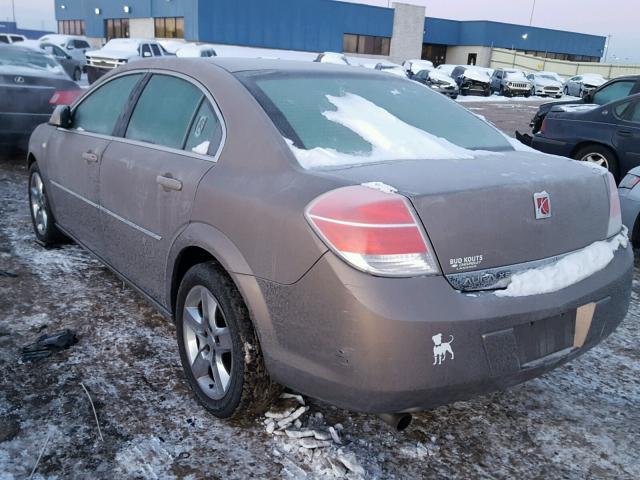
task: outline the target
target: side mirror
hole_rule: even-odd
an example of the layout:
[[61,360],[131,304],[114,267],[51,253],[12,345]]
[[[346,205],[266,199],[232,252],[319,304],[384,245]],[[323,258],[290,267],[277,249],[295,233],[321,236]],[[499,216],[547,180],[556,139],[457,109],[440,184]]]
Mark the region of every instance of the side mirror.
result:
[[56,127],[65,128],[69,128],[71,124],[71,110],[69,105],[58,105],[53,112],[48,122],[49,125]]
[[586,93],[583,98],[584,102],[584,103],[588,104],[593,103],[593,93]]

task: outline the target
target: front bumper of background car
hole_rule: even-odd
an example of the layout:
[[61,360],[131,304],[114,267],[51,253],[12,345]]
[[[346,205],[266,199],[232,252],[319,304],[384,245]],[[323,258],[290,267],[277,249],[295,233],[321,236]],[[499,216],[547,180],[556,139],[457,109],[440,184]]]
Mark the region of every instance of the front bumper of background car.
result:
[[582,281],[556,292],[525,297],[499,297],[492,291],[464,293],[454,289],[445,277],[383,278],[356,271],[328,251],[296,284],[286,285],[257,280],[268,315],[254,320],[263,327],[260,336],[267,366],[274,380],[301,392],[345,408],[374,413],[418,411],[511,386],[535,377],[583,353],[609,335],[625,317],[630,299],[633,258],[632,249],[619,247],[607,267]]

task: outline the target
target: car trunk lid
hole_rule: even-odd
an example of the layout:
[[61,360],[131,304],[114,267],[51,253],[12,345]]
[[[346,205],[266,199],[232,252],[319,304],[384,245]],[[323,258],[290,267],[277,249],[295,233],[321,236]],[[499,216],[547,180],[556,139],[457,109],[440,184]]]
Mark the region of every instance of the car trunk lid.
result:
[[[569,159],[526,152],[506,152],[501,154],[483,155],[471,160],[424,160],[396,161],[352,167],[323,173],[338,176],[357,183],[381,181],[397,189],[399,193],[408,197],[423,223],[443,271],[447,275],[519,264],[553,257],[574,251],[606,237],[609,216],[608,193],[604,170],[592,168]],[[549,218],[537,218],[534,201],[535,194],[548,194],[550,205]]]

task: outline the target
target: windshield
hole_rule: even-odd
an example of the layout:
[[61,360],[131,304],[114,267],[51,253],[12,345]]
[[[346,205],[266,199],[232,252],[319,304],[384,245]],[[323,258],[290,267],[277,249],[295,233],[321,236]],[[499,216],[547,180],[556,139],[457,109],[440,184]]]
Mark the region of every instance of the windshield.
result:
[[62,71],[60,64],[54,59],[47,55],[34,50],[23,48],[11,47],[9,48],[4,48],[0,50],[0,66],[25,67],[30,68],[34,68],[51,72],[58,73]]
[[557,80],[554,76],[550,75],[536,75],[536,78],[540,78],[554,81],[558,81]]
[[526,78],[523,72],[515,71],[505,71],[505,76],[507,79],[514,80],[526,80]]
[[411,82],[398,78],[356,73],[279,73],[245,72],[237,74],[253,94],[290,145],[302,165],[306,167],[317,167],[398,159],[473,158],[473,150],[489,150],[496,151],[513,150],[506,138],[493,127],[448,99],[416,82]]

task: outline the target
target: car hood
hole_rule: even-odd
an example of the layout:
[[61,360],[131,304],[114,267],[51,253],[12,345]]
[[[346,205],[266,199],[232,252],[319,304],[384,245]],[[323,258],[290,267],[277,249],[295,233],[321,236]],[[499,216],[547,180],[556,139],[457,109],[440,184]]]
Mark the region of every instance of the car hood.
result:
[[555,87],[562,88],[562,83],[555,80],[548,79],[544,78],[536,78],[534,81],[537,86],[541,86],[545,87],[550,86]]
[[453,85],[455,85],[455,81],[449,76],[442,72],[439,72],[435,70],[434,70],[429,73],[429,78],[435,81],[438,81]]
[[[609,218],[608,192],[606,170],[569,159],[533,152],[508,151],[457,160],[410,160],[369,164],[330,171],[340,178],[357,184],[381,182],[394,188],[411,201],[424,226],[444,273],[449,274],[507,266],[552,257],[574,251],[606,238]],[[548,194],[550,199],[550,217],[536,220],[534,194]]]
[[137,52],[132,52],[131,50],[102,49],[96,50],[86,53],[86,57],[91,58],[103,58],[116,60],[123,59],[128,59],[133,58],[138,56]]
[[472,80],[483,83],[488,83],[490,82],[490,78],[485,74],[484,73],[473,70],[468,69],[461,75],[462,77],[467,79]]
[[583,85],[593,87],[598,87],[602,85],[606,82],[606,80],[597,78],[583,78]]

